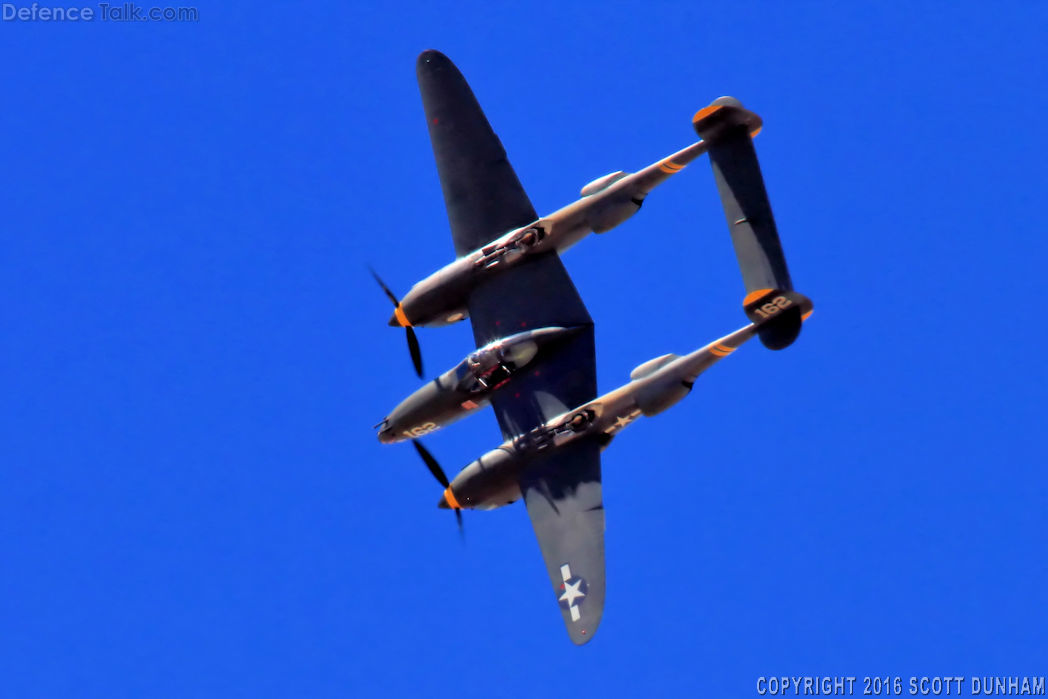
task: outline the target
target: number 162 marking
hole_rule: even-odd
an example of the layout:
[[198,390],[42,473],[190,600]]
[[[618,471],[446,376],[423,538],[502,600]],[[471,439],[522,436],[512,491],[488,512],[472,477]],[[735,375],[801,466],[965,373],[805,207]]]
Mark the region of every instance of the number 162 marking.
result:
[[753,310],[760,318],[765,319],[769,318],[777,313],[781,310],[787,308],[792,305],[792,301],[784,296],[780,296],[765,304]]

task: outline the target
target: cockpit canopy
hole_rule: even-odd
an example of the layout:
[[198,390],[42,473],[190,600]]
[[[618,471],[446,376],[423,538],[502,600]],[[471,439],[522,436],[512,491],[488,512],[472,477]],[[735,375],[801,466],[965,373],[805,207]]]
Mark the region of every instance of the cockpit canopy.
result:
[[483,347],[472,353],[455,368],[456,376],[459,381],[459,388],[475,393],[491,390],[505,383],[517,369],[531,361],[538,352],[538,343],[523,334],[504,338]]

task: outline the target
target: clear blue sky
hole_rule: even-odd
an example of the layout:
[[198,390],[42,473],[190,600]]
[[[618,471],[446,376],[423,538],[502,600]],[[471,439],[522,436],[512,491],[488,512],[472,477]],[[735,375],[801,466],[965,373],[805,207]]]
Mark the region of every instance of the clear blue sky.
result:
[[[1048,59],[1043,39],[1048,13],[1041,3],[590,3],[407,5],[205,3],[195,24],[0,23],[3,107],[0,111],[0,360],[0,695],[24,697],[476,695],[691,694],[754,697],[759,675],[1045,674],[1048,654],[1048,462],[1044,455],[1044,208]],[[400,294],[454,255],[413,71],[416,54],[429,47],[447,52],[469,79],[540,213],[573,201],[583,183],[612,170],[639,168],[693,141],[690,116],[715,97],[732,93],[766,119],[757,146],[795,283],[817,306],[798,343],[778,354],[752,343],[701,378],[686,402],[623,433],[604,455],[608,596],[600,634],[583,649],[569,643],[523,506],[467,515],[464,546],[449,514],[434,507],[441,491],[408,446],[380,447],[370,427],[416,385],[400,332],[385,326],[390,307],[365,270],[370,262]],[[597,324],[599,390],[617,387],[642,360],[695,348],[742,325],[742,286],[708,165],[702,159],[656,191],[636,218],[571,250],[564,259]],[[435,435],[427,443],[451,473],[500,440],[490,411]],[[429,372],[449,367],[472,346],[468,326],[419,331]]]

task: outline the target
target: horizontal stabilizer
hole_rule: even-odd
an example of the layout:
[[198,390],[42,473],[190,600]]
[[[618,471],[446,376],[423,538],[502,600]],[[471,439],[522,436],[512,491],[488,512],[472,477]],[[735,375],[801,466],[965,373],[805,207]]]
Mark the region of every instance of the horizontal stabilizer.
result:
[[759,289],[747,294],[743,301],[744,311],[749,320],[758,326],[757,331],[762,343],[770,349],[783,349],[795,341],[800,332],[802,323],[810,316],[813,310],[813,303],[809,298],[795,291],[778,289]]
[[[710,144],[708,153],[747,294],[744,305],[749,320],[762,325],[759,333],[763,344],[770,349],[781,349],[790,345],[799,335],[803,313],[801,299],[810,304],[805,297],[793,292],[793,287],[752,139],[762,126],[760,117],[746,109],[734,98],[722,97],[696,114],[693,121],[696,131]],[[781,307],[773,304],[780,298],[789,305]],[[770,313],[769,317],[761,317],[760,313]],[[762,310],[771,302],[770,310]]]

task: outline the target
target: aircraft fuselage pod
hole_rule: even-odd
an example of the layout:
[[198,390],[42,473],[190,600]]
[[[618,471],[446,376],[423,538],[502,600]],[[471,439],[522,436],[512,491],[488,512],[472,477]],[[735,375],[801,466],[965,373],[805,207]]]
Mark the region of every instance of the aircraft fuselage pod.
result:
[[506,233],[480,248],[460,257],[414,285],[402,299],[390,321],[391,326],[437,327],[460,321],[468,316],[467,304],[470,292],[488,277],[512,267],[528,256],[541,254],[552,250],[564,252],[591,232],[602,233],[610,230],[631,217],[639,210],[645,198],[653,189],[707,150],[706,141],[699,141],[633,174],[616,172],[593,181],[584,187],[583,197],[548,216]]
[[393,443],[413,439],[437,430],[488,404],[494,392],[503,387],[517,373],[526,367],[540,352],[573,333],[578,328],[546,327],[506,336],[475,350],[454,367],[421,387],[395,407],[380,424],[379,440],[384,443]]

